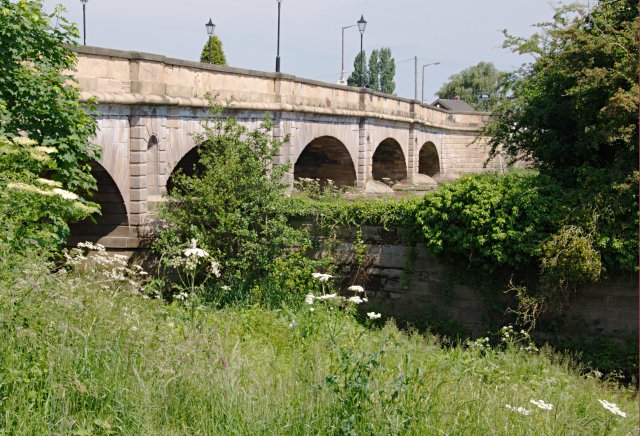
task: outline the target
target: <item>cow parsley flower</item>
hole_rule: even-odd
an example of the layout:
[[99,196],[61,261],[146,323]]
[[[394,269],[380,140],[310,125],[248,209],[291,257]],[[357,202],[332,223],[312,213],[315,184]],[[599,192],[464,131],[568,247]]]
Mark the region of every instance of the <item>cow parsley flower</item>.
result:
[[289,325],[290,330],[291,329],[294,328],[297,324],[298,323],[294,320],[292,320]]
[[508,404],[505,405],[505,407],[509,410],[518,413],[522,415],[527,416],[531,414],[531,411],[523,407],[515,407]]
[[217,278],[219,278],[221,275],[220,268],[220,264],[218,261],[214,260],[212,260],[210,266],[210,272]]
[[337,294],[333,293],[335,294],[329,294],[316,297],[314,298],[317,300],[321,301],[333,299],[337,298]]
[[357,304],[360,304],[364,302],[363,299],[358,296],[355,296],[348,298],[347,301]]
[[613,414],[616,415],[623,417],[626,417],[627,415],[626,413],[620,410],[620,409],[616,404],[608,402],[608,401],[599,399],[598,401],[600,402],[602,406]]
[[367,314],[368,318],[372,320],[379,319],[380,319],[382,315],[380,313],[372,312],[368,312]]
[[305,303],[311,305],[314,303],[315,297],[313,294],[310,293],[305,296]]
[[183,253],[185,257],[191,257],[204,258],[209,256],[208,252],[203,249],[197,247],[197,239],[191,239],[191,247],[187,249],[184,250]]
[[312,276],[313,278],[317,279],[321,282],[326,282],[333,277],[332,275],[320,273],[313,273]]
[[553,405],[548,403],[546,403],[542,400],[537,400],[531,399],[530,402],[539,408],[545,410],[551,410],[553,409]]
[[353,285],[348,288],[348,290],[357,293],[363,293],[365,292],[363,287],[358,285]]

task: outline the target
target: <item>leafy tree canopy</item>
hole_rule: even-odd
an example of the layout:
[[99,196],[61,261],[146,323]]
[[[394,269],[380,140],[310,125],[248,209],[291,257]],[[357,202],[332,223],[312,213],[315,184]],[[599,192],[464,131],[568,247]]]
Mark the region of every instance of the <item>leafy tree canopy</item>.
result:
[[0,0],[0,131],[9,136],[26,135],[43,146],[56,148],[57,152],[51,155],[56,164],[52,167],[51,177],[71,190],[95,188],[95,181],[91,175],[87,162],[98,153],[98,148],[90,144],[90,139],[95,135],[96,123],[79,104],[79,89],[72,85],[76,80],[69,74],[75,69],[76,57],[69,47],[73,46],[78,36],[77,28],[61,15],[62,9],[57,7],[51,15],[44,11],[41,1],[23,0],[16,1]]
[[[392,56],[390,48],[373,49],[367,64],[366,52],[364,52],[364,82],[365,86],[373,90],[391,94],[395,91],[395,61]],[[360,86],[361,69],[362,69],[360,52],[358,53],[354,61],[354,70],[346,82],[351,86]]]
[[514,158],[525,157],[545,173],[552,174],[569,186],[582,186],[605,185],[612,182],[627,182],[638,166],[638,3],[631,0],[613,0],[597,3],[590,13],[575,5],[558,9],[553,22],[538,24],[539,32],[527,39],[507,35],[505,46],[519,53],[532,55],[534,59],[511,76],[506,87],[513,97],[503,101],[494,112],[496,118],[485,127],[484,134],[489,137],[494,157],[502,150]]
[[[448,82],[444,84],[436,94],[441,98],[453,99],[458,96],[477,110],[484,111],[489,111],[493,110],[498,102],[504,98],[505,92],[502,86],[506,74],[497,69],[492,62],[481,62],[476,65],[467,68],[458,73],[451,76]],[[488,98],[482,98],[483,95],[488,95]]]
[[202,51],[200,59],[201,62],[213,64],[226,66],[227,64],[226,57],[223,50],[222,43],[219,38],[214,34],[206,43]]
[[[356,55],[354,62],[354,68],[351,74],[346,81],[349,86],[360,86],[360,78],[364,73],[363,81],[362,81],[365,85],[369,83],[369,71],[367,68],[367,58],[366,51],[362,51],[362,56],[360,52]],[[360,60],[364,57],[363,61]],[[364,64],[364,70],[362,67]]]

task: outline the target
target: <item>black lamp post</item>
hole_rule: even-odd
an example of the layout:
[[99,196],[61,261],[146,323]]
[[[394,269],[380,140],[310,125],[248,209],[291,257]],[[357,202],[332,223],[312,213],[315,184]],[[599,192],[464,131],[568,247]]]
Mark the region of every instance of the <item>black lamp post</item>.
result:
[[209,21],[209,22],[205,24],[206,29],[209,36],[210,59],[209,63],[213,64],[213,47],[212,38],[214,34],[215,28],[215,24],[213,23],[211,17]]
[[361,58],[361,62],[360,83],[360,87],[364,87],[364,65],[363,42],[363,35],[366,28],[367,23],[362,15],[360,20],[358,20],[357,24],[360,32],[361,34],[361,52],[360,50]]
[[83,40],[85,46],[86,44],[86,5],[88,1],[89,0],[81,0],[81,1],[83,8]]
[[281,19],[280,21],[281,13],[281,6],[282,0],[277,0],[278,6],[278,19],[277,40],[277,46],[276,67],[276,72],[280,72],[280,25]]

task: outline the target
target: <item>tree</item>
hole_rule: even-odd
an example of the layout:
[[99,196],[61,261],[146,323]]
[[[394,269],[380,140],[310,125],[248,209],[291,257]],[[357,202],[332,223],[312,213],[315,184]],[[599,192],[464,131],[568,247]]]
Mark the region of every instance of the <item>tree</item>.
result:
[[531,54],[535,59],[512,75],[506,86],[512,97],[502,101],[494,113],[494,121],[488,124],[483,133],[490,138],[493,156],[503,151],[515,158],[524,157],[546,173],[552,173],[568,185],[575,185],[600,178],[620,182],[626,180],[638,168],[638,57],[637,2],[630,0],[612,0],[598,3],[588,16],[574,6],[559,9],[553,22],[539,25],[540,31],[529,39],[508,36],[505,46],[523,54]]
[[90,143],[90,139],[95,136],[96,124],[79,102],[79,91],[71,74],[75,69],[76,58],[70,47],[75,46],[78,30],[61,15],[63,10],[59,7],[51,14],[46,14],[40,1],[22,0],[16,1],[0,0],[0,131],[9,136],[27,136],[43,146],[56,148],[57,152],[51,156],[56,165],[51,169],[50,177],[72,190],[90,190],[95,188],[95,181],[91,175],[88,161],[99,154],[99,149]]
[[[395,61],[392,56],[390,48],[373,49],[369,60],[367,69],[367,62],[366,51],[364,55],[365,78],[364,82],[365,86],[373,90],[391,94],[395,91],[395,84],[394,80],[395,74]],[[347,83],[351,86],[360,86],[360,72],[361,68],[360,59],[360,53],[358,53],[354,61],[354,70],[348,79]]]
[[216,35],[212,35],[206,43],[201,53],[200,62],[226,66],[227,64],[225,55],[223,50],[222,43]]
[[[366,86],[369,82],[368,72],[367,65],[367,58],[366,51],[362,51],[362,57],[360,51],[356,56],[354,62],[354,68],[351,74],[347,80],[348,86],[360,86],[361,84],[360,78],[364,75],[362,83]],[[364,66],[364,72],[362,72],[362,66]],[[363,60],[361,60],[363,56]]]
[[379,69],[380,65],[379,58],[379,51],[375,48],[371,53],[369,60],[369,67],[368,74],[369,80],[368,87],[373,90],[380,91],[380,74]]
[[389,94],[393,94],[395,90],[395,84],[394,80],[395,76],[395,61],[392,56],[390,48],[382,48],[379,52],[379,65],[378,69],[379,73],[379,77],[380,91]]
[[[484,111],[490,111],[494,109],[498,102],[505,98],[505,92],[502,86],[506,76],[505,73],[501,72],[490,62],[481,62],[476,65],[465,69],[458,73],[450,76],[449,81],[443,85],[437,93],[438,97],[451,99],[458,96],[477,110]],[[482,95],[488,95],[490,98],[481,98]]]
[[40,1],[21,0],[17,1],[0,0],[0,245],[16,250],[37,246],[46,250],[53,249],[63,243],[69,231],[67,222],[81,219],[98,212],[97,205],[85,201],[72,191],[95,189],[95,181],[90,172],[88,161],[98,156],[99,149],[89,143],[96,130],[96,123],[79,103],[79,91],[71,74],[75,69],[76,58],[71,50],[78,35],[76,27],[65,20],[59,7],[51,14],[45,14]]

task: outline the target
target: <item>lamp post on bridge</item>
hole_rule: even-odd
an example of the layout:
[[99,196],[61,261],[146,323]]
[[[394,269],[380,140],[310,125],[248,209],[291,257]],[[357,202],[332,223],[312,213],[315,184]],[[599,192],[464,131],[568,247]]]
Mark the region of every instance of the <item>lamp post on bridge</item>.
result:
[[213,23],[211,17],[209,21],[209,22],[205,24],[206,29],[209,36],[210,61],[209,63],[213,64],[213,43],[212,39],[214,34],[215,28],[215,24]]
[[432,65],[438,65],[441,63],[439,62],[434,62],[436,63],[431,63],[423,65],[422,70],[422,94],[421,103],[424,103],[424,94],[425,74],[425,68]]
[[338,82],[338,84],[344,85],[347,83],[344,77],[344,32],[346,29],[354,27],[358,25],[359,24],[352,24],[354,25],[347,26],[343,26],[342,29],[342,45],[341,66],[341,71],[340,78]]
[[81,0],[83,11],[83,42],[86,47],[86,5],[88,1],[89,0]]
[[361,48],[360,52],[361,56],[361,62],[360,83],[360,87],[364,87],[364,70],[363,37],[366,27],[367,23],[362,14],[360,21],[359,19],[357,23],[361,36]]
[[281,6],[282,0],[277,0],[278,6],[278,20],[277,41],[277,46],[276,67],[276,72],[279,73],[280,71],[280,34],[281,12]]

